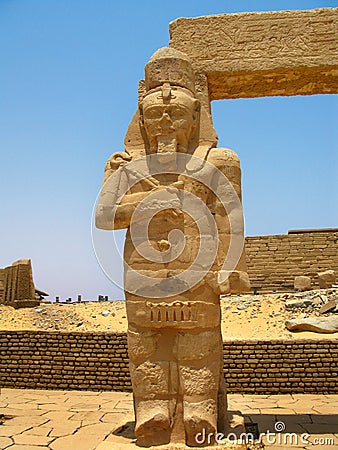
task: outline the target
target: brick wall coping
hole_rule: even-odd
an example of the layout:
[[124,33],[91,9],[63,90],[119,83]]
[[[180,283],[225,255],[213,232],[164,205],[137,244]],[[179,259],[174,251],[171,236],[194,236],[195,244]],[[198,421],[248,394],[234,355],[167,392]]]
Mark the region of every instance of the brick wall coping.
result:
[[338,232],[338,228],[321,228],[319,229],[302,229],[288,230],[288,234],[295,234],[312,233],[328,233],[332,232],[333,233]]
[[[288,339],[258,339],[252,338],[248,339],[236,338],[227,338],[223,339],[223,344],[231,344],[231,343],[247,345],[260,344],[278,345],[305,344],[329,344],[338,341],[338,332],[327,337],[308,338]],[[78,331],[55,331],[33,330],[0,330],[0,340],[2,335],[9,335],[28,334],[32,336],[35,335],[60,336],[68,336],[73,338],[86,336],[90,337],[93,336],[118,337],[127,339],[127,333],[123,332],[85,331],[80,332]]]
[[258,235],[254,235],[250,236],[250,235],[246,236],[245,239],[258,239],[277,238],[290,238],[290,235],[303,234],[310,234],[314,233],[319,234],[323,234],[325,235],[329,233],[338,233],[338,229],[332,228],[331,229],[327,229],[307,230],[288,230],[288,234],[280,234]]

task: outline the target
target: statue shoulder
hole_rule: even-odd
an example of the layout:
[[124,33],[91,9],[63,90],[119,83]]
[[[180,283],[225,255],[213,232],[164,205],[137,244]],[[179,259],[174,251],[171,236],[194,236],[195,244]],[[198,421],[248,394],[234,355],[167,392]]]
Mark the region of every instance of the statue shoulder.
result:
[[207,159],[207,161],[214,165],[220,169],[221,169],[226,166],[240,166],[240,160],[238,156],[233,150],[226,148],[212,148],[209,152]]
[[207,160],[209,162],[217,168],[222,174],[226,176],[233,186],[239,198],[241,199],[241,176],[240,161],[238,155],[233,151],[229,149],[225,148],[212,148],[209,152]]

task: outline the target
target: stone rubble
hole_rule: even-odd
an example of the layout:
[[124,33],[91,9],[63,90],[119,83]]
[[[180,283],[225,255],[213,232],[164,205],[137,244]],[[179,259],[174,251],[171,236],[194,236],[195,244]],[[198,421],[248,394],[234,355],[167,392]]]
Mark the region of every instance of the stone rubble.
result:
[[335,274],[334,270],[326,270],[326,271],[318,273],[318,281],[320,288],[324,288],[323,289],[332,287],[335,284],[336,280]]
[[299,291],[303,291],[310,290],[311,288],[311,278],[307,276],[296,276],[294,280],[294,289]]
[[328,289],[313,290],[311,293],[301,294],[297,294],[297,299],[288,300],[288,294],[283,297],[286,299],[285,308],[292,311],[293,313],[298,313],[298,317],[291,317],[285,321],[286,328],[291,331],[311,331],[319,333],[334,333],[338,331],[338,317],[333,315],[338,313],[338,290],[336,287],[332,287]]
[[338,331],[338,317],[332,317],[309,318],[297,319],[286,321],[286,327],[291,331],[312,331],[322,333],[334,333]]

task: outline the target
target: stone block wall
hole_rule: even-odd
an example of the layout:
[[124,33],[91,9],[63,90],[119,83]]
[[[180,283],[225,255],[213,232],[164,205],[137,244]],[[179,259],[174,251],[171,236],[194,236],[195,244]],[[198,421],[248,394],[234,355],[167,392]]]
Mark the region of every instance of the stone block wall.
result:
[[5,269],[0,268],[0,303],[4,296],[4,289],[5,273]]
[[224,342],[224,370],[229,392],[260,394],[267,393],[271,394],[296,393],[338,393],[337,379],[338,375],[338,341],[323,340],[319,341],[309,341],[305,340],[289,341],[278,340],[274,341],[248,341]]
[[15,262],[10,266],[0,269],[0,304],[4,304],[12,306],[16,308],[25,307],[34,307],[40,303],[35,298],[35,290],[32,271],[31,261],[28,259],[23,259]]
[[338,228],[331,231],[314,230],[309,232],[302,231],[296,232],[291,231],[286,235],[257,236],[247,237],[245,243],[248,273],[250,278],[252,288],[259,291],[264,290],[292,290],[294,283],[294,277],[300,275],[311,276],[313,288],[319,288],[317,272],[333,269],[338,277]]
[[129,364],[127,352],[127,339],[125,333],[74,333],[63,332],[7,331],[0,333],[0,378],[2,387],[54,389],[79,389],[102,390],[131,390],[131,385],[129,373]]
[[[54,389],[77,389],[131,391],[131,384],[128,365],[127,340],[125,333],[84,333],[20,331],[1,331],[0,336],[0,378],[2,387]],[[224,372],[229,392],[274,394],[281,393],[338,393],[337,379],[338,375],[338,340],[323,339],[310,341],[238,341],[224,342]]]

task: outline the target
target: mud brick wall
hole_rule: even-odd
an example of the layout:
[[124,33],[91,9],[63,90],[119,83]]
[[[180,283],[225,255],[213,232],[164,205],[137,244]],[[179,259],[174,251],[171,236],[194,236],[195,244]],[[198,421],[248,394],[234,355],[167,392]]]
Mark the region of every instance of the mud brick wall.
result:
[[293,233],[285,235],[257,236],[247,237],[245,245],[248,271],[252,288],[259,290],[292,290],[294,283],[294,277],[300,275],[311,276],[313,287],[318,288],[318,281],[317,272],[330,269],[335,270],[338,277],[338,230],[334,231],[320,232],[321,231]]
[[[0,336],[0,381],[2,387],[23,388],[99,390],[131,391],[131,385],[128,366],[127,341],[125,333],[70,333],[23,331],[1,331]],[[238,341],[224,342],[224,373],[229,392],[274,394],[281,393],[338,393],[338,339],[334,340],[323,339],[314,341]]]
[[127,339],[125,333],[72,333],[20,331],[0,332],[0,382],[3,387],[54,389],[79,389],[102,390],[115,390],[119,391],[131,389],[131,385],[129,373],[129,364],[127,352]]
[[338,375],[338,340],[330,340],[312,341],[304,340],[290,341],[250,341],[224,342],[224,370],[229,392],[260,394],[267,393],[271,394],[288,393],[338,393],[337,379]]

